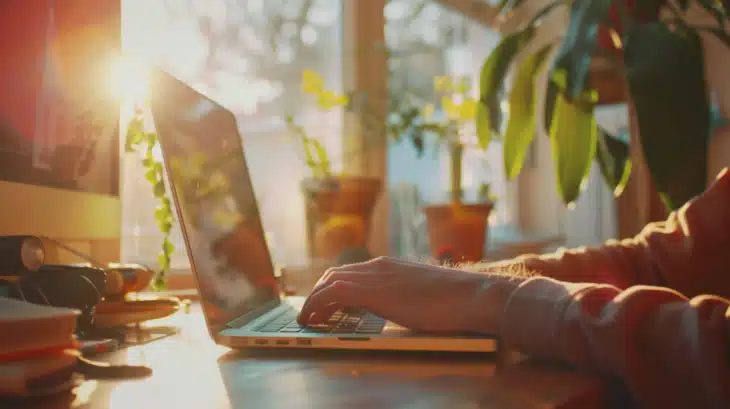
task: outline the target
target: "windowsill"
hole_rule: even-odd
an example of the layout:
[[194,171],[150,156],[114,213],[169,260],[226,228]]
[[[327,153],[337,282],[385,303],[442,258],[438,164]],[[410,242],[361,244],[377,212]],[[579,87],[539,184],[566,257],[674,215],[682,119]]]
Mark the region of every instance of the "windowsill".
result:
[[196,301],[200,299],[200,296],[198,290],[194,288],[189,289],[172,290],[160,291],[145,291],[138,294],[143,298],[147,296],[154,297],[172,297],[177,298],[181,300],[187,300]]

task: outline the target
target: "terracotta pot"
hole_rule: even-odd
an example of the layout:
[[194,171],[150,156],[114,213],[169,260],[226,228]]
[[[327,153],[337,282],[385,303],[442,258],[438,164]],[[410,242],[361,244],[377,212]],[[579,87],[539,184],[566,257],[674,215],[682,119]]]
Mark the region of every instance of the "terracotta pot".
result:
[[429,240],[433,258],[441,259],[442,253],[447,252],[453,262],[476,262],[483,259],[488,227],[487,220],[493,208],[493,202],[476,204],[452,204],[428,206],[423,209],[427,219]]
[[380,193],[382,186],[382,182],[379,178],[344,176],[334,176],[329,178],[311,179],[303,180],[302,187],[305,197],[307,238],[310,258],[314,260],[334,260],[346,249],[367,247],[372,212]]
[[593,59],[589,68],[589,80],[590,86],[598,92],[598,98],[597,105],[611,105],[624,103],[628,101],[628,86],[625,75],[621,72],[611,67],[599,57]]

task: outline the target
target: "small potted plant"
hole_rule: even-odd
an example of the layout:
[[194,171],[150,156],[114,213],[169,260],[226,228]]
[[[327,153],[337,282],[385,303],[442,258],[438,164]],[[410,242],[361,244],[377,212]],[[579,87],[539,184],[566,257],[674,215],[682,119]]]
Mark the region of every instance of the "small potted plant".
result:
[[477,202],[465,203],[462,182],[462,167],[464,151],[471,148],[482,149],[486,147],[479,143],[469,144],[466,132],[468,125],[472,124],[477,113],[477,100],[469,96],[470,88],[465,78],[455,80],[449,77],[437,77],[434,82],[435,89],[441,98],[438,113],[435,105],[430,104],[425,107],[423,115],[425,121],[422,126],[426,130],[437,134],[440,141],[446,145],[449,152],[450,166],[450,202],[441,204],[436,204],[424,207],[427,222],[429,239],[432,255],[440,261],[463,262],[472,262],[482,260],[487,236],[487,221],[494,205],[487,183],[483,185],[478,195]]
[[[330,156],[320,141],[309,135],[303,127],[295,123],[292,117],[287,117],[286,122],[290,132],[298,138],[302,144],[306,163],[312,174],[301,183],[305,199],[307,235],[310,259],[320,261],[330,261],[340,259],[346,254],[359,253],[358,259],[368,259],[367,248],[372,213],[382,188],[382,180],[375,177],[349,175],[333,171]],[[317,107],[324,112],[340,108],[352,111],[354,105],[350,96],[326,89],[323,78],[314,72],[307,69],[302,75],[302,88],[303,92],[316,98]],[[385,123],[366,116],[360,109],[357,113],[363,123],[376,125]]]

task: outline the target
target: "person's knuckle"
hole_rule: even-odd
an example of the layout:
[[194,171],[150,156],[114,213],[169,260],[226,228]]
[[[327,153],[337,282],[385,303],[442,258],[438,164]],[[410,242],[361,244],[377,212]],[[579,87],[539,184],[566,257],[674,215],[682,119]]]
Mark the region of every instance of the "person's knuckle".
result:
[[392,264],[392,260],[390,257],[386,256],[380,256],[375,258],[371,261],[371,262],[373,266],[380,267]]

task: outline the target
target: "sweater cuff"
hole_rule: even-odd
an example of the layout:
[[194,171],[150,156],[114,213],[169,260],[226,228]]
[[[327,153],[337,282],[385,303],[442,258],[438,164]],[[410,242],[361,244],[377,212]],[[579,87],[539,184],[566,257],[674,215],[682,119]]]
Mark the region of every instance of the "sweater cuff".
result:
[[507,300],[501,325],[502,341],[511,349],[515,349],[523,353],[537,358],[550,359],[560,359],[562,354],[562,346],[560,334],[564,316],[567,309],[578,294],[596,287],[596,284],[584,283],[567,283],[543,277],[535,277],[525,281],[518,286]]

